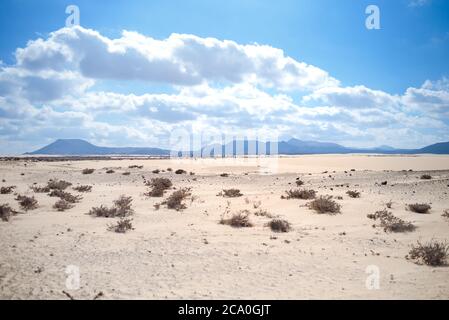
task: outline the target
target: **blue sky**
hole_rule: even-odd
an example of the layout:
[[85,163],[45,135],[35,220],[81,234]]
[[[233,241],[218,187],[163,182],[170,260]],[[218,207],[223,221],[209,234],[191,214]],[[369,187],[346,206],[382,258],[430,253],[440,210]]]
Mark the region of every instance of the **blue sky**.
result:
[[[442,0],[379,0],[257,1],[253,0],[209,1],[51,1],[3,0],[0,4],[0,57],[4,68],[0,80],[0,118],[3,127],[0,131],[0,142],[7,152],[21,152],[47,143],[56,138],[79,137],[106,145],[165,144],[167,134],[177,126],[217,133],[206,126],[217,128],[217,124],[232,132],[253,128],[301,138],[335,142],[355,146],[386,144],[401,147],[413,147],[449,139],[448,129],[449,25],[449,2]],[[56,79],[68,79],[52,64],[55,57],[44,52],[49,46],[29,49],[27,42],[41,38],[46,44],[53,43],[50,33],[65,27],[65,9],[70,3],[80,7],[81,28],[99,33],[104,44],[113,39],[123,39],[125,51],[129,52],[134,38],[123,37],[122,30],[131,31],[147,39],[168,40],[172,34],[193,35],[198,38],[194,44],[182,38],[185,53],[198,49],[201,39],[214,38],[223,50],[224,67],[208,70],[207,60],[190,72],[199,72],[199,79],[182,80],[176,77],[128,75],[97,70],[96,63],[65,66],[64,70],[74,77],[69,85],[55,80],[51,86],[42,66],[50,67]],[[317,74],[309,73],[307,82],[302,78],[281,79],[279,74],[266,74],[266,51],[259,47],[257,55],[262,67],[235,78],[224,72],[230,53],[223,40],[229,40],[240,46],[259,44],[282,50],[283,54],[278,63],[286,63],[283,57],[313,66],[326,73],[316,84],[309,83]],[[381,30],[365,29],[365,7],[375,3],[380,9]],[[23,60],[34,58],[38,50],[40,67],[31,69],[17,58],[16,48],[24,48]],[[154,54],[152,44],[140,38],[139,54]],[[21,130],[18,118],[39,128],[26,134]],[[122,60],[124,71],[134,67],[134,56]],[[12,100],[16,104],[22,104],[25,112],[11,111]],[[104,99],[117,99],[97,106],[101,93]],[[131,106],[127,109],[114,107],[117,101]],[[70,99],[85,102],[84,106],[75,105]],[[24,97],[25,89],[38,93]],[[59,118],[72,119],[66,124],[60,123]],[[229,69],[239,75],[236,64]],[[185,59],[186,55],[163,59]],[[152,66],[146,72],[160,72]],[[199,52],[195,52],[195,59],[202,59]],[[12,91],[11,85],[23,86]],[[71,85],[77,89],[74,95]],[[55,42],[61,44],[59,37]]]

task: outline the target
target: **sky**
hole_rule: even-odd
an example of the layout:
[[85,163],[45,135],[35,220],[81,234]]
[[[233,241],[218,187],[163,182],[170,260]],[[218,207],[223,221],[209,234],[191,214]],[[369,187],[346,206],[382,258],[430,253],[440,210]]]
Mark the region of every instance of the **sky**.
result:
[[[444,0],[305,0],[155,1],[61,1],[1,0],[0,5],[0,154],[15,154],[34,150],[60,138],[82,138],[98,145],[170,147],[176,134],[193,134],[211,140],[222,135],[256,136],[261,140],[294,138],[338,143],[354,147],[372,147],[382,145],[404,148],[414,148],[449,140],[449,2]],[[379,7],[380,29],[368,29],[365,23],[369,15],[365,11],[370,4]],[[66,26],[68,4],[79,7],[80,26]]]

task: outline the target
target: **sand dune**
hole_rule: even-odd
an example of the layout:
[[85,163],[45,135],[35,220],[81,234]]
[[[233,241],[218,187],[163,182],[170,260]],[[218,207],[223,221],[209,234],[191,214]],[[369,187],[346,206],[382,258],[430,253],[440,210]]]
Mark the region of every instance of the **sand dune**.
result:
[[[0,162],[1,186],[15,186],[14,193],[33,196],[38,200],[38,208],[24,212],[19,206],[13,193],[0,195],[0,204],[7,203],[19,213],[6,222],[0,221],[0,299],[66,299],[70,296],[76,299],[139,299],[203,299],[356,299],[449,299],[449,267],[434,267],[418,264],[404,258],[416,241],[449,240],[449,220],[442,217],[443,211],[449,208],[449,156],[416,156],[328,155],[315,156],[283,157],[279,159],[163,160],[129,159],[44,162],[21,160]],[[94,217],[87,214],[92,207],[112,204],[122,193],[133,197],[133,230],[123,234],[108,231],[108,226],[118,219]],[[163,204],[158,211],[154,206],[173,193],[175,189],[169,189],[163,198],[147,197],[143,178],[166,177],[172,180],[174,188],[191,187],[192,196],[185,200],[186,209],[179,211],[167,209]],[[304,188],[316,190],[318,195],[332,195],[341,207],[341,213],[335,215],[319,214],[305,206],[310,200],[280,199],[286,190],[295,189],[297,177],[304,181]],[[45,193],[35,193],[29,187],[35,183],[45,185],[49,179],[63,179],[74,184],[65,191],[84,197],[71,209],[59,213],[52,206],[58,199]],[[366,216],[384,208],[390,200],[393,215],[412,223],[418,228],[412,232],[400,233],[386,232]],[[254,226],[249,228],[234,228],[218,223],[226,209],[233,213],[242,210],[251,211],[249,218]],[[256,214],[260,209],[291,222],[292,230],[286,233],[275,233],[266,225],[271,218]],[[429,214],[418,214],[405,209],[409,203],[428,203],[432,207]],[[73,267],[79,268],[80,288],[66,287]],[[235,198],[216,196],[221,190],[239,188],[243,196]],[[366,286],[373,270],[379,270],[379,287]],[[92,192],[82,193],[72,190],[79,184],[92,185]],[[187,175],[169,172],[151,173],[156,169],[164,170],[168,168],[187,170]],[[361,198],[349,198],[347,190],[358,190]],[[84,168],[96,169],[92,174],[81,174]],[[420,179],[421,174],[431,174],[432,180]],[[107,169],[113,169],[114,173],[106,174]],[[140,168],[128,168],[133,165],[144,166]]]

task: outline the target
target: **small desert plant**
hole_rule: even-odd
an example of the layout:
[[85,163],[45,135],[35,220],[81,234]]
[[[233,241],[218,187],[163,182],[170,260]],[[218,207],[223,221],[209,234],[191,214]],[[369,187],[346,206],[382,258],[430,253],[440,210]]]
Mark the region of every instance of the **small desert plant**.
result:
[[118,198],[118,199],[114,201],[113,207],[109,208],[105,206],[101,205],[100,207],[94,207],[89,211],[89,215],[93,215],[99,217],[125,217],[132,214],[134,212],[131,207],[132,197],[127,197],[123,195]]
[[309,208],[314,210],[319,213],[329,213],[333,214],[340,213],[341,206],[338,203],[331,199],[333,197],[329,196],[320,196],[319,198],[314,200],[308,204]]
[[33,195],[32,197],[19,195],[16,198],[16,199],[19,203],[20,207],[26,211],[36,209],[38,204],[38,202],[34,197]]
[[107,174],[111,174],[116,172],[112,169],[108,169],[106,172]]
[[51,197],[57,197],[70,203],[76,203],[83,199],[82,198],[81,196],[76,196],[72,194],[71,193],[56,189],[56,190],[51,191],[48,195]]
[[428,180],[432,179],[432,176],[428,174],[425,174],[421,175],[420,179],[424,180]]
[[225,189],[217,195],[220,196],[222,196],[228,198],[239,197],[243,196],[239,189],[235,189],[231,188],[233,189]]
[[303,185],[305,183],[303,181],[298,178],[295,183],[296,183],[296,184],[298,187]]
[[444,211],[442,215],[444,218],[448,218],[449,220],[449,209],[448,209],[444,210]]
[[174,169],[170,168],[165,169],[169,172],[174,171],[172,170]]
[[92,188],[92,186],[88,185],[80,185],[72,188],[75,189],[73,190],[80,192],[91,192]]
[[86,168],[82,170],[82,174],[91,174],[96,170],[91,168],[90,168]]
[[68,187],[72,185],[72,183],[62,180],[49,180],[47,184],[47,187],[52,190],[64,190]]
[[220,177],[229,177],[229,174],[227,173],[224,173],[220,174]]
[[166,204],[168,209],[174,209],[178,211],[186,208],[186,205],[182,201],[191,195],[191,189],[189,188],[184,188],[176,191],[171,194],[163,204]]
[[380,220],[380,225],[384,230],[386,232],[409,232],[413,231],[417,228],[410,222],[405,221],[395,216],[390,212],[386,210],[382,210],[377,212],[374,214],[368,214],[368,218],[375,220]]
[[132,225],[132,219],[128,218],[119,218],[121,219],[117,221],[116,224],[110,225],[108,228],[108,230],[113,231],[119,233],[125,233],[129,230],[133,230],[134,229]]
[[50,188],[47,186],[42,186],[34,185],[29,187],[31,188],[30,189],[34,191],[36,193],[45,193],[50,192]]
[[268,224],[268,225],[273,232],[284,232],[282,233],[289,232],[291,229],[291,225],[288,221],[280,219],[272,219]]
[[296,190],[292,190],[286,191],[287,196],[283,196],[280,198],[287,199],[301,199],[305,200],[314,199],[316,196],[316,191],[311,189],[310,190],[306,189],[298,189]]
[[427,213],[431,208],[431,206],[427,204],[420,204],[417,203],[413,204],[409,204],[408,207],[409,210],[416,213],[422,213],[420,214]]
[[179,169],[175,171],[175,174],[185,174],[188,172],[182,169]]
[[64,211],[73,208],[74,206],[73,204],[63,199],[59,199],[53,206],[53,208],[58,210],[59,211]]
[[256,216],[261,216],[269,218],[274,218],[274,215],[270,213],[266,210],[262,209],[260,209],[254,212],[255,217]]
[[346,192],[347,195],[348,193],[349,197],[354,198],[360,198],[360,192],[356,191],[352,191],[350,190]]
[[16,214],[16,210],[15,212],[8,204],[3,204],[1,205],[0,206],[0,218],[1,220],[6,222],[9,221],[12,215]]
[[245,227],[252,227],[253,225],[251,221],[249,219],[249,211],[245,210],[241,211],[238,211],[240,212],[233,214],[230,218],[226,219],[222,217],[220,221],[220,224],[227,225],[238,228]]
[[145,194],[146,195],[150,197],[162,197],[165,191],[171,187],[172,183],[169,179],[165,178],[154,178],[149,181],[150,182],[146,181],[145,182],[146,185],[152,187],[152,190]]
[[122,175],[127,176],[128,176],[132,173],[128,172],[123,172]]
[[160,172],[160,170],[158,169],[156,169],[151,172],[154,174],[159,174]]
[[143,168],[143,165],[131,165],[127,168],[132,169],[134,168],[141,169]]
[[9,194],[13,192],[13,190],[17,187],[13,186],[8,186],[6,187],[1,187],[0,190],[0,194]]
[[446,265],[446,261],[448,254],[449,249],[449,245],[445,242],[433,241],[423,244],[418,241],[416,245],[413,245],[407,257],[405,258],[413,260],[420,264],[424,264],[432,266],[439,266]]
[[390,209],[392,208],[393,203],[390,199],[390,201],[386,203],[386,207]]

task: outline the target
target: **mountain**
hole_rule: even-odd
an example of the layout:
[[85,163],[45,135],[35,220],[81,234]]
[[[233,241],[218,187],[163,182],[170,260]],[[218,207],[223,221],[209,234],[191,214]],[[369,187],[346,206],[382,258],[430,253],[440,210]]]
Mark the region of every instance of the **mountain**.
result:
[[[287,141],[282,141],[278,143],[278,148],[277,153],[287,155],[314,154],[337,154],[360,153],[395,154],[449,154],[449,142],[438,143],[418,149],[398,149],[388,146],[381,146],[374,148],[349,148],[338,144],[332,143],[312,141],[304,141],[293,138]],[[156,148],[136,147],[102,147],[94,145],[84,140],[78,139],[60,139],[38,150],[25,154],[32,155],[101,155],[143,155],[166,156],[170,155],[170,150]],[[207,146],[198,151],[190,151],[184,152],[184,155],[189,154],[192,156],[212,156],[221,154],[232,155],[276,154],[275,150],[270,150],[271,142],[240,140],[234,140],[225,145],[217,144]],[[264,153],[260,150],[266,150]]]
[[102,147],[94,145],[84,140],[78,139],[59,139],[54,142],[38,150],[25,154],[32,155],[151,155],[166,156],[170,154],[170,151],[156,148],[134,147]]

